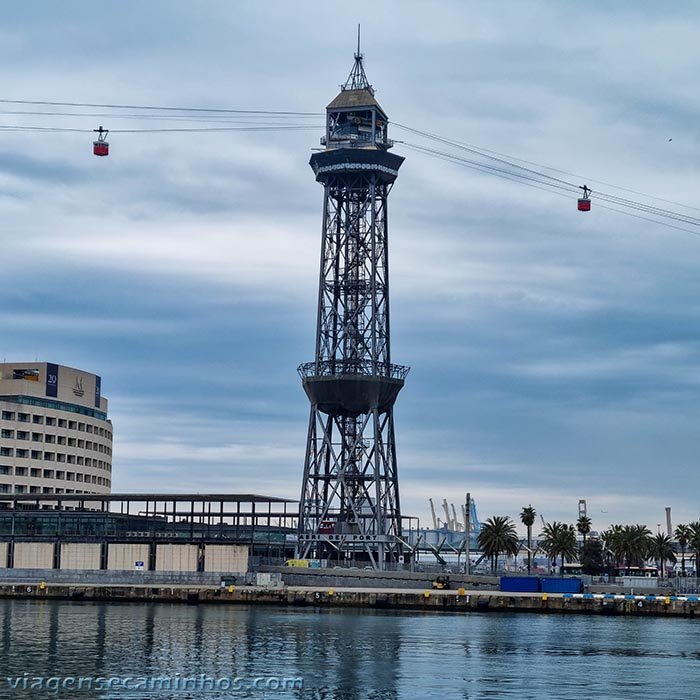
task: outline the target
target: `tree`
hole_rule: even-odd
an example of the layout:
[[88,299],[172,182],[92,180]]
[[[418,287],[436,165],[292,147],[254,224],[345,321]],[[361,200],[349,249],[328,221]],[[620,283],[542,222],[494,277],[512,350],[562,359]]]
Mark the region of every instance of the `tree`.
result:
[[650,540],[650,544],[648,552],[649,556],[660,562],[661,577],[664,578],[664,566],[666,561],[673,563],[677,562],[673,547],[672,539],[666,534],[659,533]]
[[613,568],[621,565],[624,557],[622,536],[623,528],[621,525],[613,525],[601,534],[601,539],[604,549],[604,557],[608,564]]
[[689,524],[690,536],[688,543],[689,547],[693,550],[695,557],[695,575],[698,576],[698,572],[700,561],[700,521],[695,521]]
[[492,572],[496,573],[500,553],[504,553],[508,555],[516,555],[519,548],[518,539],[514,523],[508,516],[495,516],[486,520],[478,537],[478,544],[481,549],[491,561],[492,565]]
[[576,532],[573,525],[569,525],[555,521],[546,524],[540,536],[540,546],[547,554],[552,561],[556,562],[557,557],[561,557],[562,572],[564,563],[576,559]]
[[580,559],[584,574],[591,575],[599,575],[603,573],[605,569],[605,565],[603,551],[603,545],[600,539],[588,539],[583,546],[581,550]]
[[531,574],[532,556],[532,527],[535,521],[536,515],[536,509],[530,505],[522,508],[520,515],[521,522],[526,526],[527,530],[528,563],[528,574]]
[[682,576],[686,576],[685,563],[685,553],[693,532],[688,525],[680,524],[676,527],[674,534],[679,546],[681,550],[681,562]]
[[637,524],[638,525],[624,525],[619,533],[620,541],[620,548],[626,567],[639,567],[643,565],[649,554],[651,543],[651,532],[646,526]]
[[583,539],[583,546],[585,547],[586,542],[588,534],[591,532],[592,526],[592,520],[587,516],[583,515],[578,518],[576,525],[578,532],[582,535]]

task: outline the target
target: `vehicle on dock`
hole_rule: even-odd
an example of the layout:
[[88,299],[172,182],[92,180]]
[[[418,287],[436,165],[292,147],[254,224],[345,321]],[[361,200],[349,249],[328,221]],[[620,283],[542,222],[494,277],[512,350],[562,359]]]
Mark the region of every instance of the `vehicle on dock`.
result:
[[438,575],[432,584],[433,589],[442,590],[446,590],[450,588],[450,577],[448,576]]

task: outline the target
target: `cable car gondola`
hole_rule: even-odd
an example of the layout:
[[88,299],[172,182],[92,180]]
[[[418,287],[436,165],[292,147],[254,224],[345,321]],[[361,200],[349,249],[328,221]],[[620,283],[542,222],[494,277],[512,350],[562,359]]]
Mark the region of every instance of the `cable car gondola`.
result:
[[578,199],[578,211],[586,212],[591,210],[591,205],[590,198],[591,190],[584,185],[579,188],[583,190],[583,197]]
[[97,140],[93,142],[93,154],[96,156],[109,156],[109,143],[105,140],[109,132],[101,126],[93,131],[98,134]]

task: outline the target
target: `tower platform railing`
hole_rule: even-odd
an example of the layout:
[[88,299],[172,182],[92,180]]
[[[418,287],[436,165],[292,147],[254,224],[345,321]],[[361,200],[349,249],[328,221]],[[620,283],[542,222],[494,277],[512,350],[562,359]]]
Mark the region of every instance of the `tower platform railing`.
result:
[[411,367],[380,362],[376,362],[366,359],[350,360],[327,360],[319,362],[309,362],[300,364],[297,371],[302,379],[314,377],[341,376],[351,375],[387,377],[394,379],[405,380]]

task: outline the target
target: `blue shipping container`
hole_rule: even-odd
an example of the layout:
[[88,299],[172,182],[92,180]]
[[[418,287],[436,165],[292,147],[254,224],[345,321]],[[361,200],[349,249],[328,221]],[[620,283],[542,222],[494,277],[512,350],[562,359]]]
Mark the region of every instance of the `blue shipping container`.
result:
[[540,579],[532,576],[504,576],[500,578],[500,591],[505,592],[540,592]]
[[541,578],[541,591],[544,593],[580,593],[583,589],[583,584],[581,579],[568,577],[564,578],[561,577],[557,578]]

